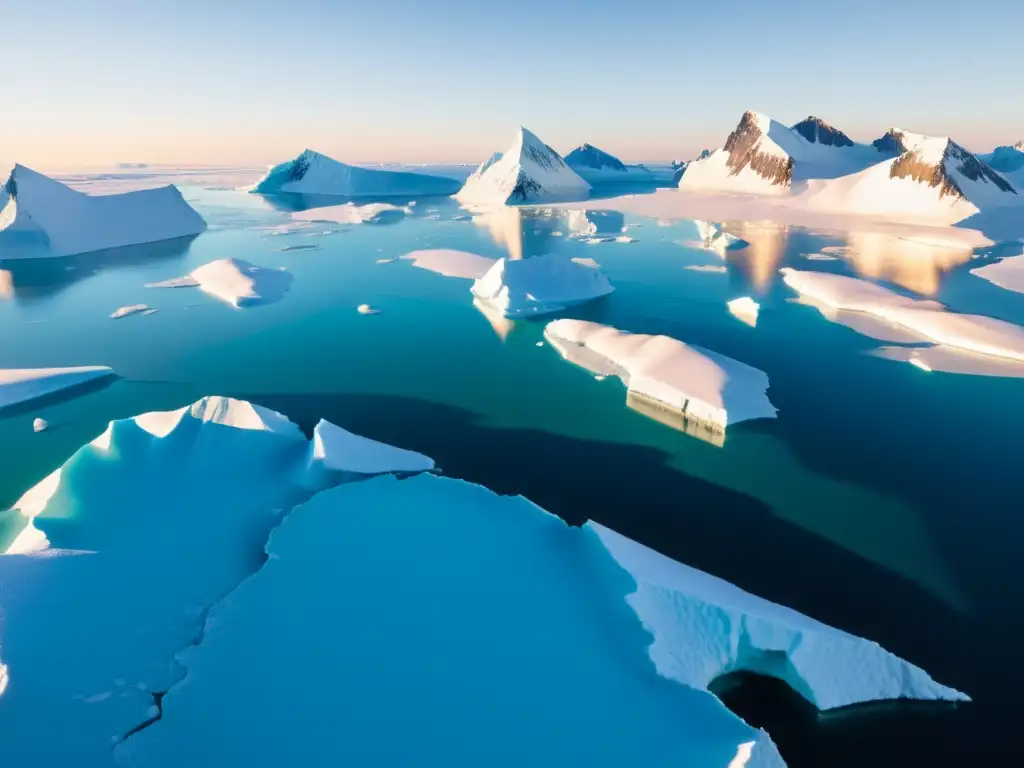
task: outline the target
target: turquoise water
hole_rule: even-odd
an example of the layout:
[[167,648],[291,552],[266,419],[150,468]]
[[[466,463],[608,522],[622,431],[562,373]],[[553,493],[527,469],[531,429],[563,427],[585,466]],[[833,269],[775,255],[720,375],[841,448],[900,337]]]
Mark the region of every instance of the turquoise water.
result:
[[[864,354],[879,344],[794,303],[776,270],[785,265],[876,277],[934,296],[955,308],[1024,323],[1024,302],[949,263],[935,268],[931,256],[890,238],[733,222],[729,227],[752,245],[725,258],[685,244],[697,238],[695,225],[623,217],[637,243],[589,245],[569,237],[564,219],[525,212],[461,222],[451,201],[419,201],[414,214],[393,225],[354,225],[328,237],[270,236],[258,227],[284,223],[287,214],[259,198],[238,192],[182,188],[212,226],[196,240],[42,263],[0,265],[0,368],[110,364],[121,378],[74,398],[0,415],[5,468],[0,477],[0,509],[8,506],[114,418],[180,407],[205,394],[238,395],[284,412],[308,431],[318,418],[433,456],[447,474],[476,481],[502,493],[521,493],[574,524],[590,517],[667,554],[855,633],[869,637],[976,699],[954,712],[901,711],[807,724],[790,717],[771,731],[791,765],[900,765],[928,754],[999,755],[1010,749],[1016,663],[1012,640],[1024,627],[1020,559],[1024,380],[935,374]],[[565,313],[632,331],[668,334],[766,370],[779,419],[731,426],[722,447],[691,437],[627,408],[624,387],[566,363],[542,340],[541,322],[494,323],[472,304],[468,281],[434,274],[403,260],[378,263],[423,248],[455,248],[493,257],[554,251],[597,260],[617,288],[606,300]],[[228,256],[292,271],[294,285],[279,303],[236,310],[194,289],[146,289],[143,284],[183,275],[205,262]],[[756,329],[730,315],[726,301],[750,295],[762,304]],[[160,312],[111,321],[112,310],[145,302]],[[805,256],[840,246],[848,249],[837,261],[808,260]],[[0,544],[14,534],[16,519],[0,518]],[[54,427],[35,435],[30,423],[41,415]],[[726,266],[725,273],[686,270],[697,265]],[[377,316],[355,312],[365,302],[381,310]]]

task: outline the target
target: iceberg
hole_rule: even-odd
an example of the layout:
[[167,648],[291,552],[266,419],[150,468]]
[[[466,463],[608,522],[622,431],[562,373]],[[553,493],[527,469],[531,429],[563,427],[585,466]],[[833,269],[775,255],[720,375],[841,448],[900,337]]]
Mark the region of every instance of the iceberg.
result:
[[463,204],[480,205],[530,204],[587,199],[591,186],[566,164],[562,158],[530,131],[520,127],[508,152],[493,155],[474,172],[454,197]]
[[1024,256],[1015,256],[1002,259],[1001,261],[971,270],[971,273],[1004,289],[1024,294]]
[[749,297],[742,297],[727,302],[728,311],[742,322],[752,327],[756,327],[760,305]]
[[[339,472],[390,471],[388,446],[324,439],[319,449],[282,415],[243,401],[209,396],[185,408],[112,422],[103,434],[77,451],[63,466],[24,495],[15,507],[27,526],[0,558],[0,612],[5,620],[0,652],[9,682],[0,706],[4,758],[12,765],[110,766],[112,745],[159,716],[160,698],[183,674],[174,656],[204,635],[207,609],[262,566],[266,539],[286,511],[321,487],[315,480],[341,482],[346,477],[320,472],[323,463]],[[411,471],[408,453],[395,448],[399,470]],[[318,434],[328,435],[332,428],[323,422]],[[372,447],[372,459],[358,450]]]
[[293,213],[292,217],[295,221],[311,223],[318,222],[328,222],[342,224],[359,224],[363,223],[380,224],[392,224],[401,221],[412,210],[407,206],[398,206],[388,203],[373,203],[358,205],[350,202],[341,205],[318,208]]
[[[782,272],[786,283],[830,319],[838,312],[860,313],[902,332],[910,333],[910,338],[893,340],[927,342],[950,348],[1024,364],[1024,328],[1011,323],[984,316],[950,312],[938,302],[913,299],[860,279],[838,275],[783,268]],[[873,329],[855,325],[854,329],[885,340],[884,330],[876,336]]]
[[176,187],[172,186],[108,195],[91,195],[77,191],[21,165],[16,165],[5,185],[4,199],[0,199],[0,259],[60,257],[198,235],[206,229],[205,221],[184,199]]
[[0,410],[25,403],[61,392],[74,389],[97,380],[112,377],[114,373],[113,369],[105,366],[84,366],[78,367],[29,369],[0,369]]
[[312,461],[326,468],[365,475],[393,472],[403,472],[410,473],[434,470],[434,461],[425,455],[395,447],[354,434],[328,422],[321,420],[314,429]]
[[401,197],[446,196],[454,194],[460,187],[459,181],[450,178],[417,173],[365,168],[346,164],[314,151],[307,149],[294,159],[272,167],[251,191],[258,194],[288,193],[334,195],[353,197]]
[[471,291],[476,298],[492,307],[507,318],[529,317],[551,313],[594,300],[611,293],[614,289],[607,277],[600,270],[574,261],[560,254],[551,254],[518,260],[501,258],[486,273],[472,284]]
[[159,310],[152,309],[145,304],[138,304],[120,307],[110,315],[111,319],[119,319],[137,314],[152,314]]
[[198,287],[206,293],[220,300],[239,308],[268,304],[279,300],[291,287],[293,276],[286,270],[260,267],[241,259],[227,258],[213,261],[199,267],[186,276],[160,282],[145,284],[150,288],[165,288]]
[[655,178],[651,171],[641,165],[627,165],[617,158],[589,144],[583,144],[565,156],[565,163],[582,178],[590,184],[624,181],[654,182]]
[[574,210],[569,210],[566,226],[573,237],[592,237],[602,235],[611,235],[618,236],[625,228],[625,217],[620,213],[614,211],[592,210]]
[[764,372],[722,355],[668,337],[629,333],[598,323],[567,319],[550,322],[544,332],[546,338],[564,358],[598,375],[615,375],[621,379],[632,396],[639,397],[690,420],[694,420],[715,430],[724,431],[727,426],[744,420],[776,417],[776,410],[767,397],[768,377]]

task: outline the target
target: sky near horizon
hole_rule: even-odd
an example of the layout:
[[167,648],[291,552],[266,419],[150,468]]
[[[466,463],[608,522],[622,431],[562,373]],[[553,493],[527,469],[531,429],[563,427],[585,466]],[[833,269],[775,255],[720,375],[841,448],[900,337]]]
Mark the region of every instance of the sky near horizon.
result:
[[589,0],[512,0],[504,4],[479,0],[393,0],[381,3],[320,0],[0,0],[7,77],[3,90],[0,160],[46,169],[123,162],[263,164],[289,159],[308,146],[347,162],[477,162],[508,144],[517,125],[525,125],[562,153],[586,141],[630,161],[689,158],[702,148],[720,146],[745,109],[755,109],[790,124],[814,113],[859,140],[873,139],[895,124],[911,131],[952,137],[977,152],[1024,138],[1024,99],[1020,95],[1024,2],[932,0],[867,0],[843,4],[816,0],[697,2],[658,0],[606,3]]

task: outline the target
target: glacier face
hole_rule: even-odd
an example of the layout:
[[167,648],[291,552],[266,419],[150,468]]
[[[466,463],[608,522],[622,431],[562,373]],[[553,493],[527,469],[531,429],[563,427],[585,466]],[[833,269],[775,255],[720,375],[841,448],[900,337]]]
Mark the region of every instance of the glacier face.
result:
[[461,184],[457,181],[446,177],[400,171],[365,168],[340,162],[320,153],[307,149],[294,159],[272,167],[251,191],[258,194],[276,194],[283,193],[333,195],[354,197],[393,196],[413,197],[422,196],[447,196],[457,191]]
[[5,185],[5,195],[0,200],[0,259],[60,257],[197,235],[206,229],[205,221],[184,199],[176,187],[170,186],[111,195],[89,195],[72,189],[24,166],[16,165]]
[[455,196],[459,202],[469,205],[495,205],[574,201],[586,199],[590,192],[590,184],[582,178],[553,150],[527,129],[519,128],[509,149],[503,153],[493,155],[474,172]]
[[362,438],[322,421],[310,441],[282,414],[242,401],[210,396],[178,410],[114,422],[16,505],[30,527],[1,560],[0,729],[11,764],[99,766],[354,764],[563,765],[580,760],[595,765],[782,766],[771,739],[730,714],[705,688],[717,675],[741,669],[779,676],[821,709],[883,698],[964,699],[878,646],[751,595],[715,577],[682,565],[592,522],[576,530],[522,498],[502,497],[470,483],[427,475],[338,484],[364,473],[415,472],[433,467],[429,458]]

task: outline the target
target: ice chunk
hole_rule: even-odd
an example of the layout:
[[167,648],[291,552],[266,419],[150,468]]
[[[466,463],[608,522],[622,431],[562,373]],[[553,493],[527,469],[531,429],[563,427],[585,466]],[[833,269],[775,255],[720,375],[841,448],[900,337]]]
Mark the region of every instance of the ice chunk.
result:
[[761,371],[719,354],[690,345],[669,337],[629,333],[601,324],[576,320],[564,319],[548,323],[544,335],[565,358],[600,375],[619,375],[632,395],[638,395],[671,410],[719,429],[746,419],[775,418],[776,412],[766,394],[769,384],[767,375]]
[[113,370],[105,366],[85,366],[81,367],[29,369],[0,369],[0,410],[59,392],[77,387],[92,381],[113,375]]
[[591,268],[596,269],[600,268],[600,264],[592,258],[586,257],[575,257],[571,260],[578,264]]
[[724,265],[686,265],[685,269],[689,271],[702,272],[706,273],[727,274],[728,268]]
[[469,483],[424,475],[408,480],[377,478],[323,492],[287,516],[266,547],[271,558],[261,570],[210,612],[207,631],[199,644],[180,656],[188,675],[163,698],[163,718],[117,747],[115,759],[152,768],[188,765],[365,765],[431,765],[460,767],[677,765],[692,768],[729,767],[743,745],[754,743],[750,765],[782,765],[768,738],[738,720],[708,694],[661,678],[643,653],[650,639],[624,600],[634,584],[593,538],[521,498],[501,497]]
[[421,454],[398,448],[356,435],[321,419],[314,431],[312,460],[319,463],[325,468],[362,474],[377,474],[391,472],[418,472],[434,469],[434,460]]
[[1024,256],[1014,256],[989,265],[971,270],[971,273],[1007,290],[1024,293]]
[[317,222],[333,222],[341,224],[359,224],[363,223],[380,224],[391,224],[402,220],[411,210],[407,207],[401,207],[388,203],[373,203],[358,205],[350,202],[341,205],[318,208],[292,213],[293,219],[312,223]]
[[187,276],[157,283],[149,283],[145,287],[156,288],[185,287],[197,286],[204,292],[236,307],[248,307],[272,303],[279,300],[291,287],[293,276],[286,270],[260,267],[241,259],[227,258],[210,262],[198,268]]
[[125,306],[114,311],[110,316],[113,319],[118,319],[136,314],[151,313],[150,308],[145,304],[139,304],[135,305]]
[[533,316],[554,312],[605,296],[614,290],[606,276],[598,269],[582,265],[558,253],[519,260],[501,259],[482,277],[475,281],[471,290],[476,297],[510,318]]
[[591,210],[569,210],[566,225],[573,236],[588,237],[612,233],[620,233],[623,229],[625,220],[623,215],[615,211]]
[[530,131],[520,127],[509,150],[501,155],[494,154],[474,172],[455,196],[461,203],[473,205],[494,205],[519,204],[587,199],[591,186],[568,166],[562,158]]
[[635,579],[637,589],[626,599],[655,640],[648,651],[661,675],[695,688],[705,689],[719,676],[740,669],[779,678],[821,711],[866,702],[890,699],[968,701],[967,695],[935,682],[926,672],[882,649],[878,645],[816,621],[796,611],[747,593],[734,585],[666,557],[599,524],[589,521],[585,527],[600,540],[614,560]]
[[756,327],[760,305],[749,297],[742,297],[728,302],[727,306],[731,314],[752,327]]
[[381,311],[372,307],[368,304],[362,304],[357,307],[357,312],[364,315],[379,314]]
[[365,168],[342,163],[317,152],[307,149],[294,159],[272,167],[251,191],[262,194],[292,193],[349,196],[419,196],[438,195],[447,196],[455,193],[460,187],[459,181],[450,178],[417,173]]
[[195,235],[205,231],[205,221],[184,199],[176,187],[170,186],[111,195],[87,195],[20,165],[16,164],[4,188],[9,192],[0,197],[0,259],[59,257]]
[[785,282],[801,294],[832,309],[864,313],[882,320],[896,327],[916,334],[919,341],[926,341],[981,354],[1024,363],[1024,328],[1007,322],[983,316],[952,313],[936,302],[912,299],[866,281],[840,275],[787,269],[782,270]]
[[36,417],[33,421],[33,431],[37,433],[40,432],[45,431],[49,426],[48,422],[44,419]]
[[413,266],[431,271],[445,276],[472,279],[482,278],[495,264],[497,260],[472,253],[462,251],[445,249],[414,250],[401,258],[413,261]]

